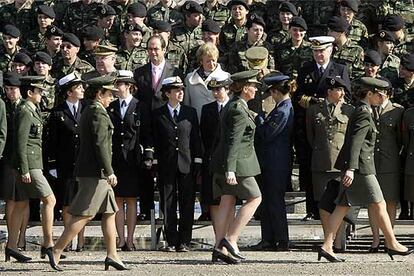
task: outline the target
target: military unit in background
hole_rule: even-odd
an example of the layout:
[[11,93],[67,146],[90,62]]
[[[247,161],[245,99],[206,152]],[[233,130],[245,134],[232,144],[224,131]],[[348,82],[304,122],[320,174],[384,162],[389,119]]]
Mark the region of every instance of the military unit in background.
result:
[[[119,100],[109,106],[110,118],[115,127],[113,147],[125,151],[124,155],[115,157],[114,170],[124,177],[131,176],[118,165],[136,166],[138,172],[131,177],[136,180],[137,189],[124,189],[124,184],[114,190],[117,204],[122,209],[123,203],[137,203],[130,198],[140,198],[140,219],[148,219],[154,203],[154,177],[158,171],[152,166],[152,147],[155,146],[154,159],[162,151],[168,154],[185,149],[176,130],[192,132],[201,122],[202,130],[209,129],[203,116],[204,104],[213,103],[218,96],[211,91],[217,88],[232,92],[228,75],[256,69],[257,91],[247,106],[262,119],[258,133],[272,126],[276,104],[265,76],[279,80],[280,75],[296,81],[298,88],[284,107],[293,126],[290,134],[294,155],[289,151],[283,155],[299,165],[300,190],[306,191],[307,219],[319,218],[319,202],[323,190],[339,173],[333,168],[334,156],[326,157],[326,164],[316,164],[319,144],[332,151],[332,144],[342,145],[348,121],[361,78],[368,77],[386,80],[388,84],[384,97],[388,97],[380,115],[375,121],[380,132],[375,151],[378,173],[386,176],[386,181],[379,181],[382,188],[388,187],[390,178],[400,189],[384,194],[389,205],[401,203],[401,218],[414,217],[406,202],[414,199],[412,171],[398,167],[388,170],[382,166],[384,160],[397,166],[397,153],[405,145],[403,153],[411,155],[412,143],[414,95],[414,3],[409,0],[268,0],[263,2],[250,0],[207,0],[200,4],[196,1],[104,0],[57,1],[47,0],[33,1],[16,0],[0,7],[0,76],[1,84],[0,117],[0,141],[5,143],[1,173],[8,174],[14,166],[25,178],[32,168],[43,185],[35,197],[52,206],[51,192],[56,193],[57,209],[68,208],[68,198],[63,198],[57,183],[67,182],[72,193],[76,190],[70,173],[60,180],[58,153],[56,131],[59,125],[69,120],[71,134],[79,135],[80,114],[68,112],[68,94],[74,93],[62,80],[74,75],[78,85],[100,77],[117,77],[127,74],[117,85],[126,91],[124,102]],[[190,187],[196,177],[188,171],[198,170],[198,162],[190,160],[202,156],[199,137],[194,136],[186,145],[196,143],[196,147],[182,156],[176,167],[164,164],[170,157],[159,160],[158,169],[168,174],[169,178],[158,177],[158,187],[165,196],[177,193],[172,178]],[[190,219],[177,228],[176,198],[167,198],[162,206],[167,224],[168,251],[187,251],[191,236],[192,215],[187,212],[181,214]],[[166,105],[168,99],[180,91],[166,88],[166,81],[178,80],[186,85],[182,106],[188,105],[197,110],[183,108],[176,122]],[[35,78],[37,90],[42,89],[38,102],[31,104],[14,95],[26,78]],[[276,231],[266,224],[265,236],[275,232],[282,233],[282,238],[270,238],[270,248],[289,248],[286,226],[283,222]],[[28,159],[30,165],[12,157],[15,140],[22,149],[24,143],[35,147]],[[22,123],[13,114],[23,115],[30,116],[30,140],[21,142],[17,126]],[[214,203],[210,184],[201,181],[201,192],[209,197],[204,202],[202,218],[210,218],[210,203]],[[328,113],[332,99],[327,100],[327,92],[341,87],[344,101]],[[28,195],[11,193],[3,188],[0,195],[10,203]],[[258,175],[259,185],[270,186],[265,157],[261,156],[260,163],[265,172],[262,181]],[[134,249],[130,230],[127,240],[121,239],[118,246],[126,250]],[[151,119],[156,123],[155,136],[139,133],[139,129],[151,132]],[[212,175],[204,165],[202,179],[212,182]],[[291,190],[290,171],[283,170],[287,188]],[[179,203],[190,208],[194,201],[179,197]],[[136,221],[118,215],[117,220],[132,225]],[[265,205],[286,212],[278,205],[273,205],[265,195]],[[283,198],[285,188],[269,189]],[[50,245],[49,230],[45,229],[45,247]],[[131,158],[126,151],[132,145],[137,146]],[[220,116],[212,104],[216,127]],[[135,111],[125,110],[124,103],[135,105]],[[191,125],[181,123],[185,116],[191,117]],[[211,159],[214,145],[209,145],[209,153],[203,155]],[[88,100],[81,100],[82,110],[89,105]],[[79,144],[77,135],[71,141],[74,147]],[[179,146],[166,150],[163,146],[175,144]],[[2,133],[7,120],[7,139]],[[24,234],[17,245],[24,246]],[[174,99],[173,103],[179,106],[182,100]],[[216,88],[216,81],[227,84]],[[396,134],[400,125],[404,132]],[[200,134],[205,145],[205,133]],[[1,116],[4,108],[6,120]],[[0,142],[0,154],[4,149]]]

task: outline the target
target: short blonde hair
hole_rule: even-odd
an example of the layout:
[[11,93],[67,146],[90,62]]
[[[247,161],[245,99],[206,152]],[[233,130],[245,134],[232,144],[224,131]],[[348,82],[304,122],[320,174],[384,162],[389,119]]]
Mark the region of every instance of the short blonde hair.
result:
[[208,42],[202,45],[197,49],[196,56],[198,64],[201,64],[202,58],[204,56],[212,57],[213,58],[217,61],[219,56],[219,52],[217,47],[212,43],[210,42]]

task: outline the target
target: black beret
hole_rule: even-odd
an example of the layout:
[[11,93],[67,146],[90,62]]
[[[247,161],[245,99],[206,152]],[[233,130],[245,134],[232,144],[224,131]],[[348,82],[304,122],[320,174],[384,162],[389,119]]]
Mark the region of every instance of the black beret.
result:
[[347,92],[350,92],[350,83],[346,81],[339,76],[328,76],[326,79],[326,83],[328,88],[336,88],[340,87],[344,88]]
[[52,19],[54,19],[56,16],[55,12],[53,8],[53,7],[46,5],[40,5],[37,9],[37,13],[39,14],[43,14]]
[[373,50],[367,50],[365,53],[364,58],[364,62],[366,63],[370,63],[378,66],[382,64],[381,56],[380,55],[377,51]]
[[33,60],[34,62],[39,61],[47,64],[51,66],[52,64],[52,58],[47,53],[40,51],[38,53],[37,51],[33,57]]
[[306,22],[303,18],[295,16],[295,17],[292,18],[292,20],[289,25],[291,27],[299,27],[306,31],[308,30],[308,28]]
[[347,7],[354,11],[356,14],[358,11],[358,7],[359,5],[357,0],[342,0],[340,4],[342,6]]
[[383,22],[382,27],[384,30],[393,31],[398,31],[404,28],[405,24],[404,20],[401,16],[396,14],[394,14],[386,16]]
[[298,12],[294,4],[293,4],[289,2],[284,2],[280,4],[279,8],[279,12],[289,12],[296,16],[298,15]]
[[137,24],[127,24],[129,23],[125,24],[124,29],[125,32],[139,31],[140,32],[143,34],[145,34],[145,33],[142,28],[142,27]]
[[13,62],[20,63],[26,65],[26,66],[31,64],[32,61],[30,57],[26,54],[22,52],[20,52],[16,54],[13,59]]
[[3,75],[3,85],[6,86],[15,86],[19,87],[21,85],[20,76],[17,72],[11,71],[9,72],[5,72]]
[[203,9],[202,9],[201,5],[194,1],[187,1],[183,4],[182,9],[183,12],[192,13],[203,13]]
[[20,37],[21,33],[19,29],[15,26],[10,24],[8,24],[4,26],[2,31],[3,35],[8,35],[12,37],[16,38]]
[[266,28],[266,26],[265,22],[262,17],[259,16],[253,13],[248,19],[246,25],[247,28],[251,28],[254,23],[260,25],[264,28]]
[[333,31],[338,32],[348,32],[350,27],[350,24],[344,17],[334,16],[330,18],[328,22],[328,28]]
[[106,17],[108,16],[117,15],[115,10],[109,5],[105,4],[102,4],[97,7],[97,13],[100,18]]
[[127,11],[128,14],[132,14],[135,17],[146,17],[147,15],[147,10],[146,6],[143,3],[139,2],[135,2],[137,3],[132,3],[132,4],[128,6]]
[[46,38],[50,38],[52,36],[63,36],[64,32],[59,28],[53,25],[49,25],[51,26],[48,26],[46,30],[45,35]]
[[376,35],[377,40],[380,41],[388,41],[395,42],[396,40],[396,38],[394,34],[390,31],[384,30],[380,30]]
[[221,29],[219,24],[215,21],[211,19],[206,19],[202,24],[202,31],[207,32],[211,32],[217,34],[221,32]]
[[158,20],[157,20],[153,22],[152,27],[155,30],[157,30],[161,32],[171,32],[172,28],[171,24],[166,21]]
[[75,34],[71,33],[64,33],[63,36],[63,42],[68,42],[77,47],[80,47],[81,45],[81,43],[79,39]]
[[401,65],[406,69],[409,71],[414,71],[414,55],[412,52],[411,54],[407,54],[402,57],[401,61]]
[[100,40],[104,38],[104,30],[100,27],[94,25],[92,26],[86,26],[83,32],[83,39],[90,40]]
[[247,1],[243,0],[231,0],[227,5],[227,6],[230,10],[232,7],[232,6],[236,5],[240,5],[244,6],[248,11],[249,9],[249,4],[248,6]]

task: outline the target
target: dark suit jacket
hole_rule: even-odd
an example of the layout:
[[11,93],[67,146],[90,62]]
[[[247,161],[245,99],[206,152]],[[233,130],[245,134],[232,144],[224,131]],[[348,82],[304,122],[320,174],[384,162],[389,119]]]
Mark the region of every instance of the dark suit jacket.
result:
[[74,117],[65,100],[65,102],[52,109],[49,121],[49,148],[50,160],[56,160],[56,169],[58,178],[66,179],[69,178],[74,177],[74,167],[80,144],[79,131],[79,124],[82,111],[84,107],[81,102],[79,102],[77,116]]
[[181,105],[179,114],[178,115],[178,122],[174,122],[166,103],[165,105],[155,110],[153,114],[153,125],[155,150],[158,162],[159,173],[164,174],[168,174],[175,173],[177,169],[182,173],[185,174],[189,173],[194,160],[194,158],[201,158],[201,140],[199,134],[199,125],[196,110],[190,106]]
[[201,113],[200,126],[200,131],[204,149],[204,153],[203,164],[205,164],[210,160],[213,153],[218,140],[219,133],[220,117],[218,109],[218,105],[217,100],[208,104],[203,105]]
[[162,99],[161,91],[160,90],[162,86],[162,80],[168,77],[177,76],[183,77],[180,70],[174,67],[173,67],[167,60],[159,82],[157,87],[155,91],[152,87],[152,67],[150,62],[136,69],[135,68],[134,77],[138,90],[136,97],[140,100],[144,102],[153,110],[160,107],[167,102]]
[[140,165],[142,159],[153,159],[152,148],[153,144],[152,137],[151,120],[149,107],[144,102],[140,101],[133,97],[126,111],[124,118],[121,117],[119,99],[111,103],[107,109],[114,127],[113,142],[113,161],[114,165],[124,161],[131,165]]

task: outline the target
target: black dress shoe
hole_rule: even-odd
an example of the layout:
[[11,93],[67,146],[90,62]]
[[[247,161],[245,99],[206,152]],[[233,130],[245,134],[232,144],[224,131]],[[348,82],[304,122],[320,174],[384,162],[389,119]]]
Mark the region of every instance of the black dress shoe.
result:
[[231,254],[226,255],[217,249],[216,248],[213,250],[212,257],[212,262],[214,263],[220,260],[226,263],[227,264],[236,264],[240,263],[240,259],[235,258],[230,255]]
[[322,257],[323,257],[330,262],[342,262],[346,261],[344,259],[340,259],[335,256],[332,255],[327,252],[321,247],[320,248],[318,254],[318,261],[320,261]]
[[302,221],[306,221],[315,220],[315,217],[313,213],[307,213],[307,214],[302,220]]
[[16,262],[26,263],[33,259],[31,258],[26,256],[20,253],[20,252],[7,247],[5,249],[5,262],[10,261],[10,257],[12,257],[18,261]]
[[254,251],[275,251],[277,248],[277,246],[270,243],[266,241],[262,240],[257,244],[249,247],[248,249]]
[[[48,248],[41,246],[40,254],[40,258],[42,259],[46,259],[45,258],[47,254],[46,251]],[[62,254],[61,253],[60,259],[66,259],[66,256]]]
[[388,255],[390,256],[391,260],[394,260],[394,255],[406,256],[412,254],[414,251],[414,249],[413,248],[409,249],[408,250],[403,252],[399,251],[398,251],[391,249],[388,248],[387,251]]
[[376,247],[370,247],[368,251],[368,253],[378,253],[379,251],[379,245]]
[[108,257],[107,256],[104,262],[105,264],[105,271],[107,271],[108,270],[110,266],[116,269],[117,270],[129,270],[126,266],[120,263],[119,263]]
[[54,258],[53,251],[53,247],[48,247],[50,248],[45,249],[45,253],[48,257],[49,259],[49,263],[52,268],[57,271],[63,271],[56,263]]
[[243,260],[246,258],[240,254],[240,251],[238,251],[234,248],[233,247],[227,240],[228,239],[224,239],[226,238],[222,239],[219,245],[220,248],[225,247],[230,253],[230,254],[239,259]]
[[175,251],[175,246],[171,246],[169,245],[167,246],[166,246],[160,249],[163,251],[166,252],[175,252],[176,250]]
[[138,221],[146,221],[151,219],[151,216],[148,214],[142,213],[138,215],[137,218]]
[[211,221],[211,218],[209,214],[207,213],[203,213],[198,217],[197,221]]
[[74,251],[79,252],[83,252],[84,250],[84,245],[82,246],[77,246],[76,250]]
[[291,242],[285,241],[281,241],[277,243],[276,251],[290,251],[291,244],[289,243]]
[[190,247],[186,244],[181,244],[178,246],[176,246],[176,251],[179,252],[188,252],[190,251]]

